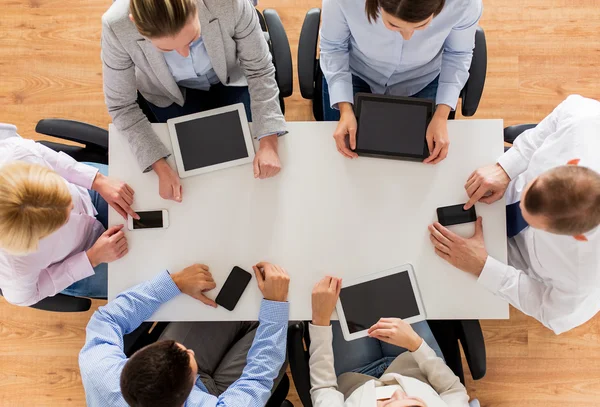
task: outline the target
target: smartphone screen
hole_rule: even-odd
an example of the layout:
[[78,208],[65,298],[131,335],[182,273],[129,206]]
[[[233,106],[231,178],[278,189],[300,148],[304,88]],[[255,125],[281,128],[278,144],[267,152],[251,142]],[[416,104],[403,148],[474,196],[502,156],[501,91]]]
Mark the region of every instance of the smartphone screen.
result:
[[135,230],[139,229],[158,228],[163,228],[163,214],[161,209],[156,211],[145,211],[135,212],[140,216],[140,220],[133,219],[133,229]]
[[251,279],[251,274],[239,267],[235,266],[229,275],[226,281],[215,300],[215,302],[230,311],[234,309],[245,289]]
[[476,221],[477,217],[474,206],[468,210],[464,210],[463,208],[465,204],[456,205],[438,208],[437,212],[439,223],[446,226],[472,222]]

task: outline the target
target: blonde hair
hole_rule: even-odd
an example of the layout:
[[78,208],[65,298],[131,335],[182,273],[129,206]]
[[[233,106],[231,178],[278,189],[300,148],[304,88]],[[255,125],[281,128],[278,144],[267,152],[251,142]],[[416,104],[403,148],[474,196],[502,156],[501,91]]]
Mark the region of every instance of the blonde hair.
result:
[[144,36],[150,38],[168,37],[173,36],[179,33],[187,23],[189,18],[197,9],[196,0],[130,0],[130,11],[135,25],[139,32]]
[[16,161],[0,168],[0,247],[12,254],[25,254],[37,251],[39,240],[53,233],[67,222],[72,198],[69,190],[63,178],[53,171],[40,165]]

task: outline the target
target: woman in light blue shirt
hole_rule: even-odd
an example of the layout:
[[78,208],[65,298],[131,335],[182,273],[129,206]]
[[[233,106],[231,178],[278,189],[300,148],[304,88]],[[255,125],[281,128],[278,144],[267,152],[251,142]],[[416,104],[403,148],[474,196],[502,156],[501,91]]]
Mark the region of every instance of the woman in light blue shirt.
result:
[[440,162],[447,156],[449,143],[447,132],[448,115],[456,106],[460,92],[468,79],[477,24],[482,14],[482,0],[365,0],[323,0],[320,63],[324,75],[323,88],[324,120],[340,120],[334,135],[339,153],[350,158],[358,157],[354,150],[357,124],[352,105],[355,93],[362,92],[401,96],[411,96],[435,100],[437,107],[427,131],[427,139],[430,155],[424,162],[434,164]]

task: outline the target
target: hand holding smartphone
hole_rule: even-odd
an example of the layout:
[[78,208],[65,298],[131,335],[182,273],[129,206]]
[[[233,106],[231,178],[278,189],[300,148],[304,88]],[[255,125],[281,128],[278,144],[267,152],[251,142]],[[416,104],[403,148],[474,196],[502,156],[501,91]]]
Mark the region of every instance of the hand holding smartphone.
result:
[[139,220],[135,219],[128,215],[128,229],[131,231],[143,229],[165,229],[169,227],[169,222],[168,211],[164,209],[160,210],[142,211],[136,211],[140,218]]
[[475,222],[477,219],[476,211],[474,206],[467,210],[464,210],[464,204],[457,205],[449,206],[437,208],[437,214],[439,223],[443,226],[447,226],[460,224],[464,223]]

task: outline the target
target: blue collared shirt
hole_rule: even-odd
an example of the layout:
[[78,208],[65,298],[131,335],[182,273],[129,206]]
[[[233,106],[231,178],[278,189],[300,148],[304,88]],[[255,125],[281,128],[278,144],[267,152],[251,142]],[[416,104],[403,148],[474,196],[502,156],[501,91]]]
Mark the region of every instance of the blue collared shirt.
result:
[[[86,329],[86,342],[79,356],[79,364],[88,407],[128,407],[120,391],[120,376],[127,359],[123,351],[123,335],[131,332],[147,319],[163,304],[181,293],[166,270],[152,280],[140,284],[120,294],[114,299],[94,313]],[[274,380],[285,360],[289,307],[288,303],[263,300],[259,315],[260,324],[247,357],[247,364],[240,378],[218,397],[209,394],[200,379],[198,378],[185,404],[186,407],[263,407],[269,399]]]
[[387,29],[380,18],[371,24],[365,12],[365,0],[323,0],[321,40],[320,65],[329,87],[331,106],[335,108],[340,101],[353,103],[352,74],[359,76],[369,84],[374,93],[401,96],[411,96],[423,89],[439,75],[439,83],[435,104],[443,104],[455,108],[460,93],[468,78],[474,44],[475,31],[483,9],[482,0],[447,0],[442,12],[433,19],[428,27],[423,30],[416,30],[410,40],[405,41],[399,33]]
[[220,82],[213,68],[204,43],[201,37],[190,44],[190,52],[188,56],[184,57],[174,50],[164,53],[164,57],[171,73],[179,86],[207,91],[211,86]]

